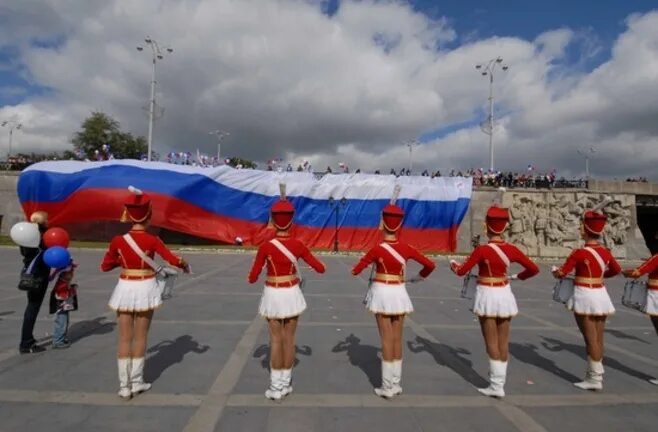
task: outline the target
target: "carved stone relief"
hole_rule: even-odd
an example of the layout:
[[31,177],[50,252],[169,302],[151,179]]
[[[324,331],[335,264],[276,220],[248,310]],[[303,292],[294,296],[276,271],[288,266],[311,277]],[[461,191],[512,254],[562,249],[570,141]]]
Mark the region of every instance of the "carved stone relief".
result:
[[[535,193],[521,192],[505,192],[502,204],[510,209],[511,220],[508,235],[509,241],[517,245],[527,253],[536,256],[565,256],[575,247],[581,244],[580,231],[581,218],[584,212],[600,203],[605,198],[604,194],[548,192]],[[633,198],[626,195],[613,195],[613,202],[602,210],[608,215],[608,220],[602,241],[618,257],[625,257],[626,253],[625,247],[632,224],[632,214]]]

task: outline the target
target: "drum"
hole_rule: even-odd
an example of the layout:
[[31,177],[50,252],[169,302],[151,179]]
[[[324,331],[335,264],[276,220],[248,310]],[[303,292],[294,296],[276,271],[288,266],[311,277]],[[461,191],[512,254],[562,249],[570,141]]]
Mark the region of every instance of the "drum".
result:
[[553,300],[559,303],[566,304],[569,299],[573,297],[574,291],[574,278],[564,278],[558,280],[554,286],[553,291]]
[[646,306],[648,293],[647,289],[646,282],[632,279],[626,282],[622,298],[622,304],[627,307],[635,310],[644,311]]
[[464,277],[463,282],[463,286],[460,294],[462,298],[469,299],[474,299],[477,289],[477,283],[478,275],[470,273]]

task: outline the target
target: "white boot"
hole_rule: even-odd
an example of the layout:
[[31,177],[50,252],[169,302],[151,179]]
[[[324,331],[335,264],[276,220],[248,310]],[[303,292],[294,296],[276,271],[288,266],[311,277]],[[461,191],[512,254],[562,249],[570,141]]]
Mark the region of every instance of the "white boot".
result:
[[281,385],[282,391],[281,389],[282,398],[293,392],[293,388],[291,384],[292,374],[292,368],[282,370],[281,381]]
[[118,392],[118,396],[124,399],[130,399],[132,395],[130,387],[131,358],[118,358],[117,361],[118,371],[118,375],[120,387]]
[[284,371],[282,370],[271,369],[270,374],[270,384],[269,388],[265,392],[265,397],[272,400],[280,400],[283,396],[282,392],[283,388],[283,380],[282,376]]
[[402,359],[393,361],[392,378],[392,388],[395,395],[402,394],[401,379],[402,369]]
[[648,380],[651,384],[658,385],[658,379],[651,379],[649,380]]
[[151,388],[151,383],[144,383],[143,372],[145,357],[139,358],[132,358],[131,382],[131,391],[133,395],[135,395],[147,391]]
[[602,386],[604,370],[602,363],[602,361],[595,361],[588,357],[588,365],[585,378],[582,382],[573,383],[575,387],[585,390],[602,390],[603,386]]
[[382,379],[382,387],[374,389],[374,393],[378,396],[385,398],[391,398],[395,396],[395,392],[393,386],[393,378],[394,362],[381,361]]
[[490,365],[490,370],[489,374],[490,384],[487,388],[477,389],[481,394],[492,397],[497,397],[501,398],[505,396],[504,387],[506,380],[507,364],[509,363],[490,359],[489,361]]

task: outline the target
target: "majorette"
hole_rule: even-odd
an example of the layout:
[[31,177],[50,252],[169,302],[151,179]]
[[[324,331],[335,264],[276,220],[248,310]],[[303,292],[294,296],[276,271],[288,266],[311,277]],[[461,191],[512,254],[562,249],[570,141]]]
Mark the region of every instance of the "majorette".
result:
[[382,212],[381,227],[384,232],[384,242],[370,249],[352,269],[352,274],[357,275],[370,264],[375,264],[376,269],[369,288],[366,304],[367,309],[375,314],[382,344],[382,360],[381,364],[382,386],[374,390],[379,397],[390,398],[402,393],[401,381],[402,367],[402,337],[404,317],[414,309],[405,286],[406,270],[406,262],[411,258],[423,266],[418,276],[411,278],[409,282],[416,282],[425,279],[435,268],[435,263],[411,246],[399,240],[399,235],[405,214],[403,209],[395,205],[401,187],[396,186],[390,204],[386,205]]
[[146,232],[152,212],[150,197],[138,189],[131,186],[129,196],[125,202],[125,207],[120,221],[133,223],[132,228],[125,236],[120,235],[113,238],[101,264],[101,270],[106,272],[118,267],[122,268],[118,283],[113,292],[108,306],[116,312],[119,330],[118,355],[119,397],[128,398],[151,388],[151,384],[144,382],[143,372],[147,335],[154,310],[162,304],[161,293],[156,284],[154,269],[145,262],[127,240],[132,240],[142,253],[152,259],[156,253],[172,265],[189,273],[189,267],[185,260],[173,254],[158,237]]
[[[623,272],[626,277],[635,279],[640,278],[643,274],[648,274],[646,303],[642,311],[649,316],[656,332],[658,335],[658,253],[647,260],[637,268],[628,269]],[[655,385],[658,385],[658,379],[650,379],[649,382]],[[658,238],[658,230],[655,234],[655,238]]]
[[[495,397],[505,397],[504,387],[506,380],[508,360],[508,345],[510,324],[511,320],[518,312],[517,304],[509,283],[510,279],[526,280],[540,272],[538,266],[513,244],[505,242],[503,235],[509,224],[510,219],[508,209],[494,205],[488,209],[485,220],[487,237],[490,241],[486,244],[477,246],[463,265],[453,260],[451,264],[452,271],[459,276],[465,276],[475,265],[479,265],[476,291],[472,310],[478,316],[489,359],[489,372],[490,386],[477,390],[484,395]],[[525,268],[522,272],[509,276],[510,263],[517,263]]]
[[[557,278],[562,279],[575,270],[574,289],[574,294],[567,302],[567,308],[574,312],[575,318],[586,343],[588,360],[585,378],[582,382],[573,383],[576,387],[587,390],[602,390],[604,369],[602,363],[605,322],[608,315],[613,314],[615,310],[604,284],[604,278],[613,277],[621,272],[621,268],[609,250],[599,243],[605,227],[607,216],[597,209],[584,212],[580,229],[582,238],[585,242],[585,247],[574,249],[565,262],[561,267],[553,269],[553,275]],[[597,207],[602,208],[606,202]]]
[[267,276],[259,307],[259,313],[267,320],[271,337],[270,344],[270,384],[265,393],[266,397],[273,400],[279,400],[292,392],[292,370],[295,357],[295,335],[298,318],[306,308],[306,303],[300,287],[302,281],[296,261],[301,258],[320,274],[325,272],[325,265],[316,258],[302,242],[290,236],[295,209],[292,203],[286,199],[286,191],[285,184],[280,184],[280,199],[271,206],[271,223],[276,230],[275,238],[262,244],[259,248],[248,276],[249,283],[255,283],[264,265],[267,265]]

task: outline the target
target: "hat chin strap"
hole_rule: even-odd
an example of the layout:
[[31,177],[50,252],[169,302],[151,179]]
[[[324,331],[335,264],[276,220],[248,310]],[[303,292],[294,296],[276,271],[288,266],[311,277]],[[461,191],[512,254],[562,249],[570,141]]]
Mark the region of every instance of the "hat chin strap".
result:
[[600,236],[603,232],[603,230],[602,230],[599,232],[595,231],[591,229],[584,223],[582,223],[582,226],[584,230],[592,234]]
[[150,207],[148,211],[146,214],[143,218],[139,219],[136,219],[131,216],[127,209],[124,209],[124,213],[119,221],[124,222],[131,222],[137,224],[142,223],[148,220],[152,215],[152,210]]
[[494,234],[499,235],[503,234],[507,229],[509,225],[509,222],[506,222],[505,227],[504,225],[503,229],[498,231],[493,229],[489,223],[486,223],[487,230]]
[[402,225],[402,221],[401,219],[399,223],[396,228],[389,227],[383,219],[382,220],[382,225],[384,229],[390,232],[395,233],[400,230],[400,229]]

